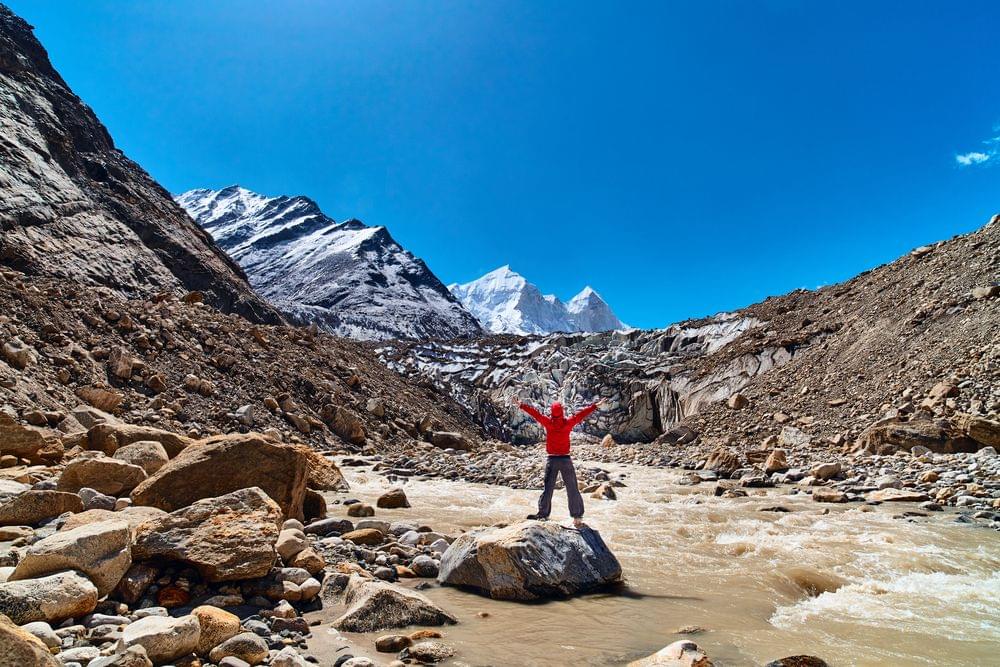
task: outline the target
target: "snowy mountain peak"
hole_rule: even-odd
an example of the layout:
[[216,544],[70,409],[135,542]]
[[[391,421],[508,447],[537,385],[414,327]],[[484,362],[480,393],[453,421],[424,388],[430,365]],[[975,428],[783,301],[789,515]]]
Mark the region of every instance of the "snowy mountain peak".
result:
[[555,295],[543,295],[538,288],[506,264],[470,283],[450,285],[449,289],[488,330],[499,333],[534,334],[545,334],[554,332],[599,331],[623,328],[622,324],[603,300],[591,287],[587,286],[567,304],[563,304]]
[[340,223],[324,214],[315,201],[305,196],[265,196],[235,184],[220,190],[200,189],[187,191],[175,199],[215,239],[216,243],[244,268],[254,288],[295,321],[314,322],[339,335],[364,339],[410,338],[451,338],[478,335],[482,331],[475,318],[467,312],[423,262],[401,247],[383,226],[371,227],[354,218]]

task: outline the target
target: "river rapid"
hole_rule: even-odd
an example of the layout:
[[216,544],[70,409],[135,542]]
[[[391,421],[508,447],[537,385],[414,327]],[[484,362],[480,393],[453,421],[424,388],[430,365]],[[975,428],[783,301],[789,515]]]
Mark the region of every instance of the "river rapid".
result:
[[[647,655],[680,638],[696,641],[718,665],[759,665],[784,656],[810,653],[833,665],[1000,665],[1000,532],[957,522],[954,512],[902,518],[901,513],[918,509],[912,504],[889,503],[879,506],[819,504],[805,494],[789,495],[790,489],[768,489],[746,498],[714,498],[711,485],[682,486],[675,470],[601,465],[626,481],[615,502],[587,499],[587,522],[601,533],[622,564],[627,584],[620,590],[539,604],[494,601],[465,591],[434,585],[424,593],[460,620],[458,625],[443,628],[444,641],[456,649],[456,665],[618,665]],[[538,492],[459,482],[413,480],[403,486],[413,508],[377,511],[377,518],[424,524],[453,535],[479,525],[519,520],[532,511]],[[393,658],[371,650],[375,637],[388,632],[340,637],[325,623],[315,628],[310,647],[318,656],[346,640],[383,664]],[[370,502],[393,484],[364,469],[346,469],[352,496]],[[553,520],[568,521],[564,491],[556,491]],[[330,505],[330,516],[346,515],[342,505]],[[696,634],[677,634],[690,625],[704,629]],[[328,609],[317,618],[327,621],[340,610]],[[788,512],[761,511],[779,505]]]

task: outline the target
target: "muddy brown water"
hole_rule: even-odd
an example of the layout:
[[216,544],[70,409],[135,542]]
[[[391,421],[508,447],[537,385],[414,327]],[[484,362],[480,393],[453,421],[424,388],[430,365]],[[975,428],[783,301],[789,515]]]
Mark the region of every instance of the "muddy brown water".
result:
[[[620,590],[541,604],[494,601],[466,591],[435,585],[424,593],[459,619],[459,625],[442,628],[446,642],[457,650],[453,665],[620,665],[652,653],[677,639],[692,638],[720,665],[759,665],[783,656],[811,653],[833,665],[1000,665],[1000,532],[956,522],[953,512],[909,519],[893,518],[914,505],[889,503],[878,507],[822,505],[779,488],[745,499],[713,498],[710,485],[681,487],[677,471],[621,466],[610,468],[627,474],[617,502],[587,499],[587,522],[600,532],[622,563],[627,585]],[[412,509],[378,510],[376,518],[426,524],[452,535],[479,525],[519,519],[533,510],[537,492],[458,482],[416,480],[404,485]],[[322,621],[308,647],[327,665],[348,650],[385,664],[395,656],[374,653],[374,638],[392,631],[358,635],[337,633],[328,624],[341,610],[332,607],[310,616]],[[365,470],[347,469],[352,496],[371,502],[391,484]],[[568,521],[563,491],[558,491],[553,519]],[[694,635],[676,634],[683,626],[701,626],[704,631]],[[787,513],[760,511],[777,504],[789,509]],[[342,505],[331,505],[331,516],[345,513]]]

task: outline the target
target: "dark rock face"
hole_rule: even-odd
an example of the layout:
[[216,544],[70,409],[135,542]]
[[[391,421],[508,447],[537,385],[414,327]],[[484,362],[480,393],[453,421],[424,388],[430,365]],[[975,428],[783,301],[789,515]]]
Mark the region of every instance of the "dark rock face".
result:
[[4,170],[0,185],[0,263],[30,274],[48,275],[88,284],[105,285],[127,295],[150,295],[164,290],[204,292],[206,302],[222,310],[236,312],[256,321],[279,322],[281,317],[250,289],[242,272],[143,169],[123,155],[92,111],[73,93],[52,66],[45,51],[27,23],[0,4],[0,150]]
[[622,567],[597,532],[587,527],[579,531],[548,522],[525,521],[503,528],[486,528],[464,534],[455,541],[443,555],[438,578],[439,583],[467,587],[495,599],[526,600],[567,597],[621,581]]

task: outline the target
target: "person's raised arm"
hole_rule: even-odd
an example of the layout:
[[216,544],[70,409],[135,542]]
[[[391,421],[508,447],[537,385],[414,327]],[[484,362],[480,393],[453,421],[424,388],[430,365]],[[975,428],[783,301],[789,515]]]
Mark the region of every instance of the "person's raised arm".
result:
[[568,420],[571,428],[582,422],[585,419],[601,405],[605,403],[605,399],[602,398],[595,403],[581,410],[575,414]]
[[519,409],[525,412],[541,425],[547,428],[549,425],[550,420],[536,409],[530,405],[522,402],[516,397],[513,398],[513,403],[517,405]]

